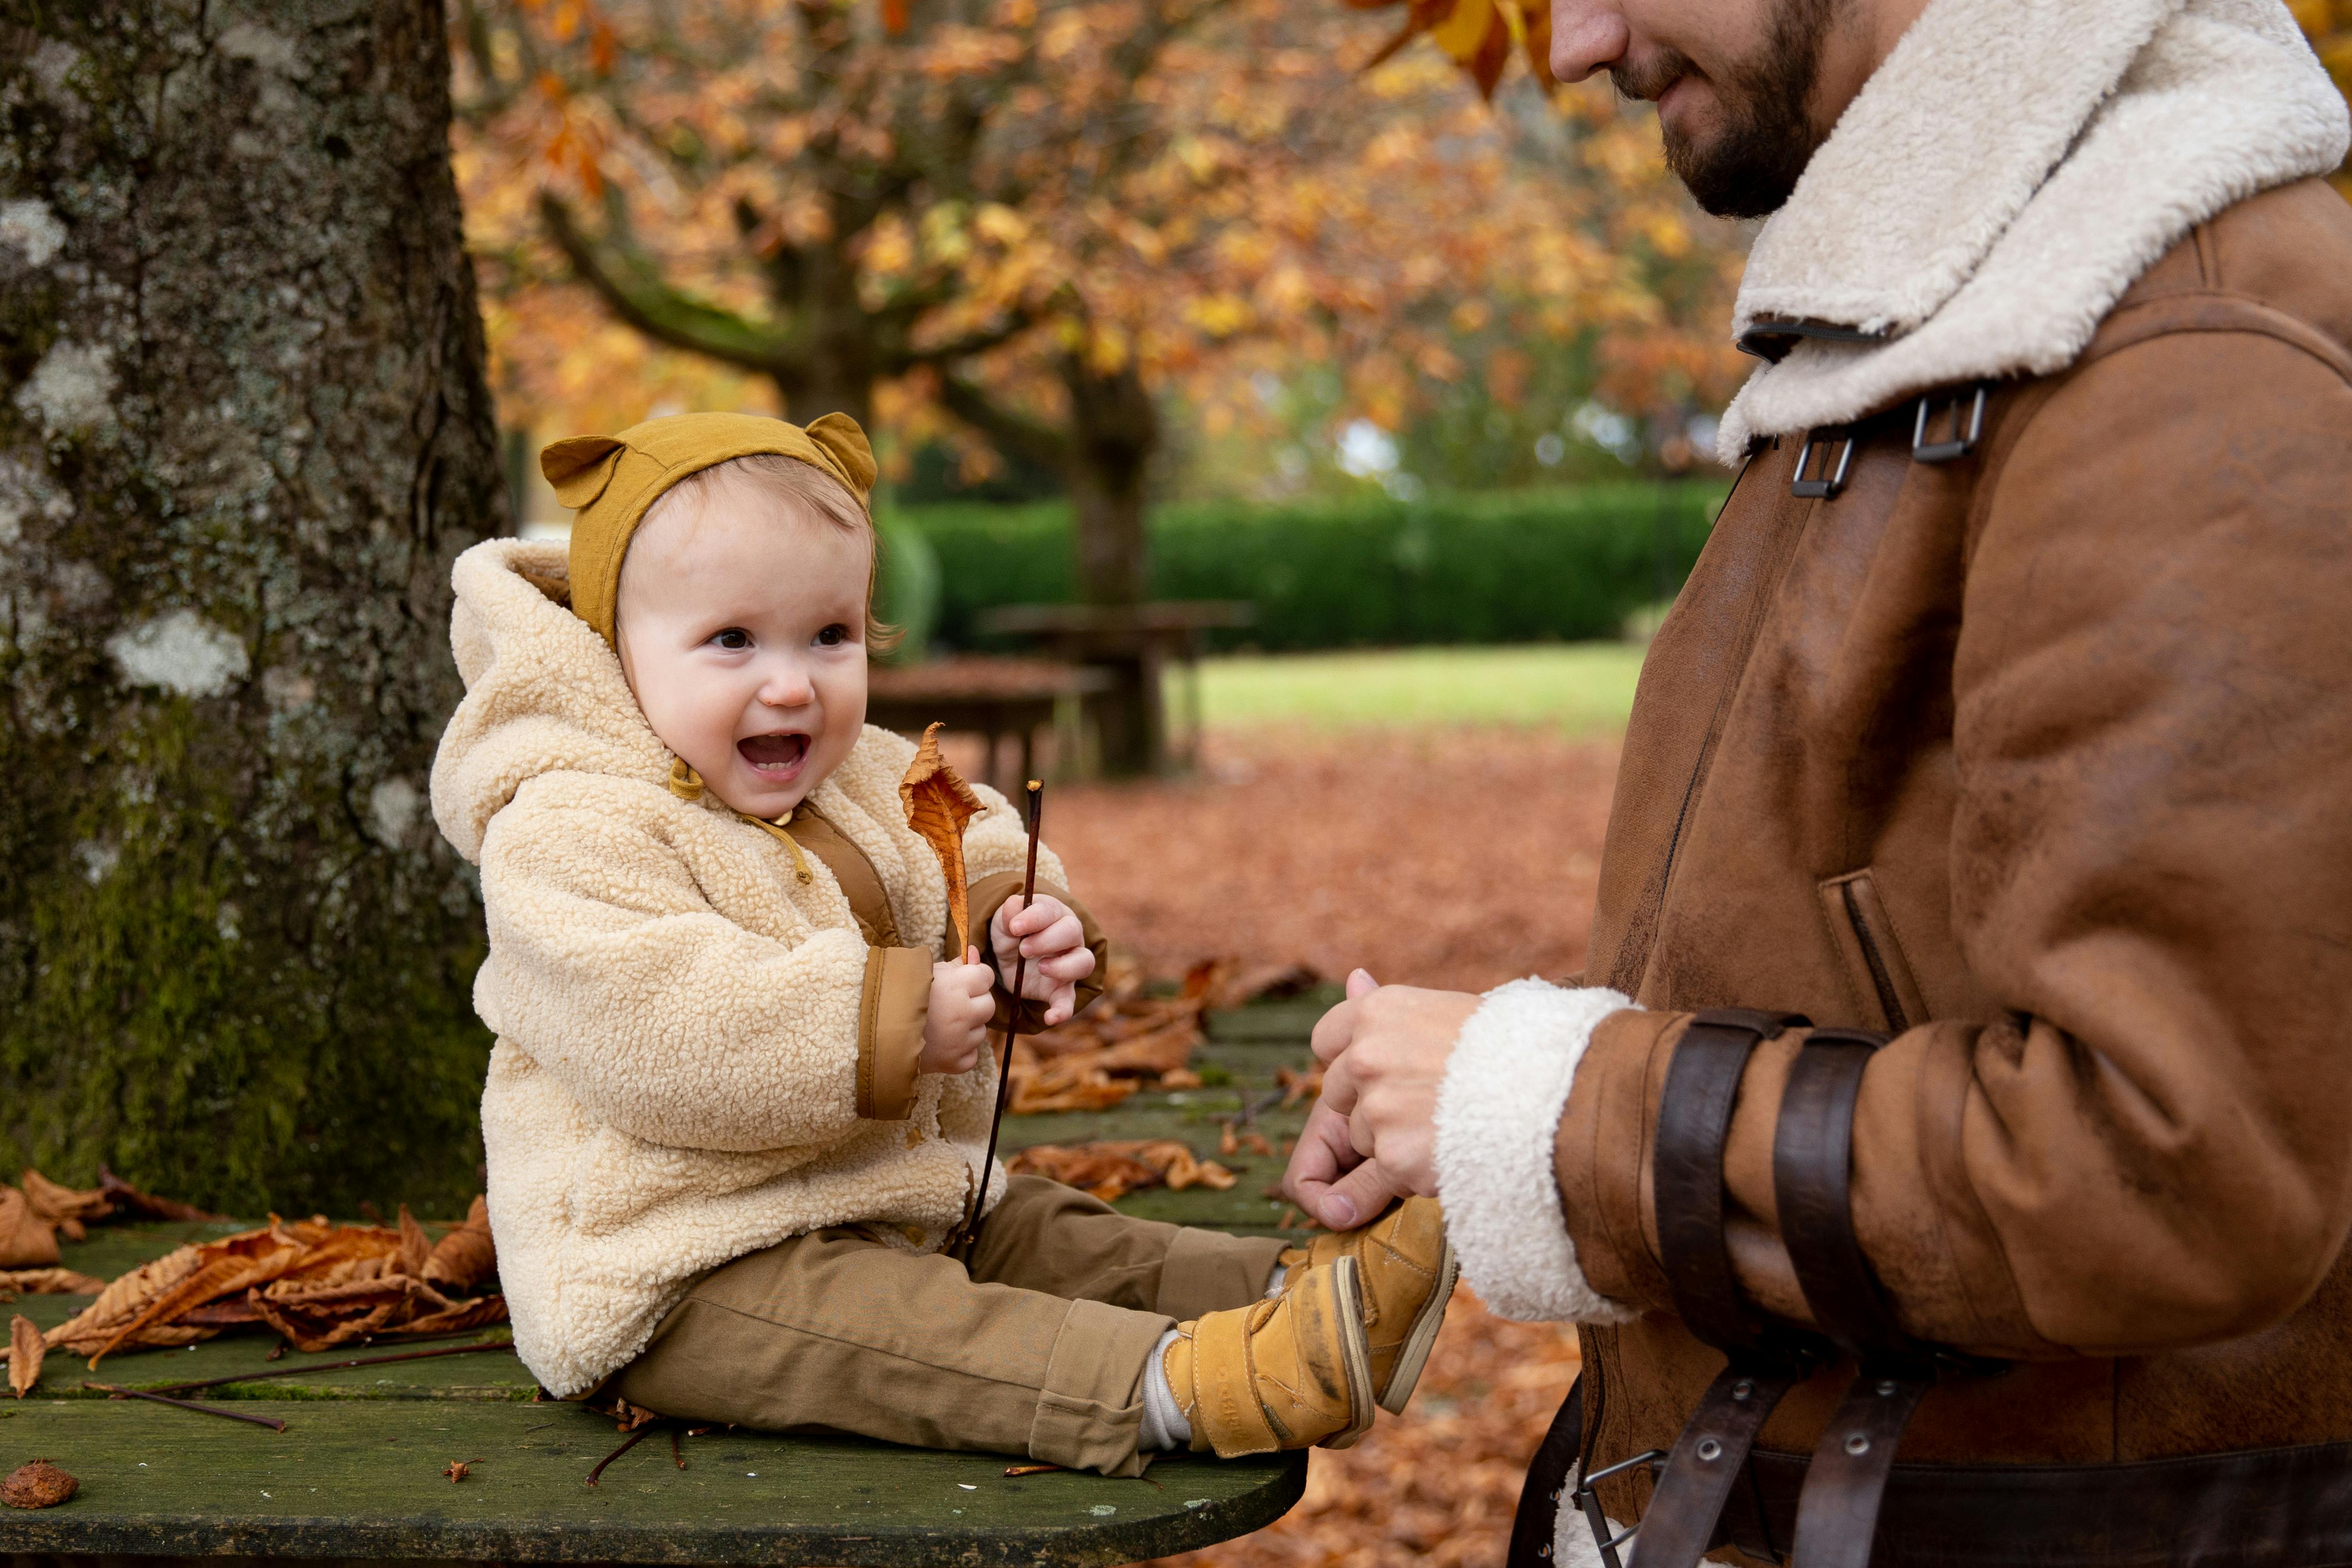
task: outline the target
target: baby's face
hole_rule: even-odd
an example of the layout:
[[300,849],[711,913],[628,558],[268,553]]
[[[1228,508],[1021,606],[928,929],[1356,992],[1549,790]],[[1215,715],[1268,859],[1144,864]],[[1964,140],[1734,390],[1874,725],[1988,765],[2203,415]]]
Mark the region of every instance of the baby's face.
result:
[[867,703],[867,667],[864,636],[871,537],[773,501],[753,512],[716,505],[667,508],[641,526],[631,543],[622,574],[616,621],[622,664],[641,709],[658,738],[693,768],[718,800],[746,815],[772,820],[798,804],[845,759],[859,736]]

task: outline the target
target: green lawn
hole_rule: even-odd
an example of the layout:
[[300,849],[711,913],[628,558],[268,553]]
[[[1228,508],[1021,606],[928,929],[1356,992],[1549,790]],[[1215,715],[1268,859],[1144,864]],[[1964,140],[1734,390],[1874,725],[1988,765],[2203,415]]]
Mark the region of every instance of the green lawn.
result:
[[[1576,735],[1622,730],[1631,706],[1644,649],[1629,643],[1592,643],[1497,647],[1408,649],[1316,654],[1222,657],[1202,662],[1201,681],[1203,718],[1211,727],[1300,726],[1321,729],[1469,724],[1557,728]],[[1171,711],[1183,714],[1181,679],[1171,675]]]

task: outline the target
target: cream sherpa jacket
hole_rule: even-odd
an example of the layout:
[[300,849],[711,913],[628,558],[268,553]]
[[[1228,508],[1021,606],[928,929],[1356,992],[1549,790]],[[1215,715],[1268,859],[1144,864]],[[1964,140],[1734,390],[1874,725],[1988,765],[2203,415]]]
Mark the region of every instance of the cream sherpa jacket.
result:
[[[646,724],[609,647],[566,607],[566,551],[561,544],[503,539],[475,546],[456,563],[452,643],[467,693],[445,733],[431,780],[435,816],[452,845],[479,866],[491,948],[475,984],[476,1009],[497,1035],[483,1102],[488,1210],[520,1357],[551,1395],[577,1395],[627,1363],[696,1278],[733,1259],[811,1229],[862,1221],[913,1249],[935,1249],[961,1218],[982,1155],[995,1093],[992,1065],[953,1078],[920,1074],[905,1120],[861,1120],[857,1064],[868,950],[836,881],[820,863],[803,885],[786,845],[709,797],[689,803],[667,787],[673,758]],[[945,926],[945,882],[933,852],[906,827],[898,786],[915,747],[872,727],[808,803],[870,859],[904,943],[938,953]],[[970,823],[964,848],[972,880],[1022,869],[1026,838],[1017,811],[983,788],[986,810]],[[1040,879],[1060,883],[1059,862],[1043,852]],[[992,1206],[1005,1181],[1001,1163],[988,1173]]]

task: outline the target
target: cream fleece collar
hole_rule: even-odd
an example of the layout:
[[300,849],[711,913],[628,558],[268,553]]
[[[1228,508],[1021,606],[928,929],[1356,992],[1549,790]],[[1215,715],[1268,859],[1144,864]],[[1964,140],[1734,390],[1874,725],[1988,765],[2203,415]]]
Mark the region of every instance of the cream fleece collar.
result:
[[1937,385],[2052,372],[2070,364],[2129,285],[2196,225],[2259,191],[2334,169],[2345,157],[2352,118],[2280,0],[1934,0],[1853,103],[1753,247],[1734,316],[1737,334],[1765,321],[1792,320],[1853,329],[1867,340],[1801,340],[1782,361],[1756,371],[1725,415],[1718,450],[1736,465],[1751,438],[1849,422]]

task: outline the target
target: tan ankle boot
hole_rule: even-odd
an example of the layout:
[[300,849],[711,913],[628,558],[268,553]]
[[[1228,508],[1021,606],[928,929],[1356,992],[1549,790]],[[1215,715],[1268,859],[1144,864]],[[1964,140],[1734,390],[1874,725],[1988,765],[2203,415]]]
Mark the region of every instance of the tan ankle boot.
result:
[[1191,1427],[1192,1450],[1212,1449],[1223,1458],[1310,1447],[1348,1448],[1370,1428],[1375,1412],[1359,1270],[1354,1259],[1341,1258],[1329,1266],[1301,1270],[1279,1296],[1181,1323],[1161,1363],[1171,1388]]
[[1349,1231],[1316,1237],[1307,1248],[1285,1249],[1279,1260],[1293,1270],[1285,1284],[1317,1268],[1348,1258],[1358,1261],[1366,1312],[1365,1325],[1376,1396],[1381,1407],[1394,1415],[1403,1412],[1425,1364],[1459,1273],[1454,1253],[1445,1237],[1441,1206],[1433,1199],[1412,1196],[1370,1224]]

